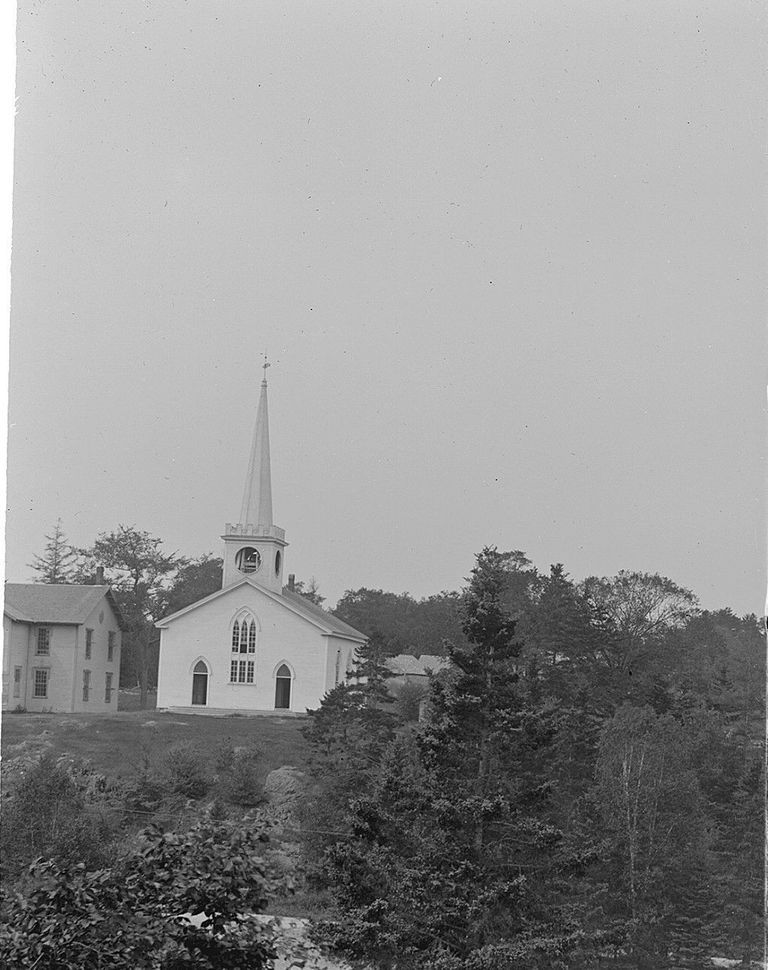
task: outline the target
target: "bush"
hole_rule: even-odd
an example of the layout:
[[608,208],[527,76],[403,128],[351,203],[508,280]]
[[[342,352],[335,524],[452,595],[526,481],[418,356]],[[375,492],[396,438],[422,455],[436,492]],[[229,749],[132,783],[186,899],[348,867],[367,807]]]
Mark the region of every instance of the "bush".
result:
[[212,784],[212,780],[205,760],[191,742],[181,742],[172,746],[168,751],[164,759],[164,768],[170,790],[176,793],[195,799],[203,797],[209,790]]
[[235,748],[230,738],[228,737],[217,745],[214,756],[214,766],[217,772],[223,773],[227,773],[231,771],[233,767],[235,756]]
[[241,825],[206,821],[181,834],[167,834],[154,827],[143,833],[140,846],[116,866],[89,873],[82,865],[67,868],[52,861],[35,863],[30,872],[32,884],[24,895],[3,890],[0,925],[0,966],[34,967],[38,970],[60,970],[71,967],[83,970],[176,970],[182,966],[208,970],[255,970],[268,967],[275,953],[270,929],[241,914],[263,911],[268,893],[274,889],[261,857],[266,837]]
[[265,800],[263,784],[260,777],[259,764],[262,753],[257,749],[250,749],[236,751],[233,757],[231,770],[226,777],[222,786],[223,797],[232,804],[244,807],[252,807],[260,804]]
[[51,754],[46,754],[27,771],[18,785],[3,802],[0,814],[0,855],[3,877],[13,879],[35,858],[55,859],[61,866],[82,863],[89,869],[102,865],[112,854],[120,819],[109,807],[109,796],[103,776],[97,775],[86,766],[73,761],[67,764],[57,763]]
[[422,684],[411,681],[404,681],[396,691],[395,710],[402,721],[418,721],[422,702],[429,696],[429,689],[427,685]]

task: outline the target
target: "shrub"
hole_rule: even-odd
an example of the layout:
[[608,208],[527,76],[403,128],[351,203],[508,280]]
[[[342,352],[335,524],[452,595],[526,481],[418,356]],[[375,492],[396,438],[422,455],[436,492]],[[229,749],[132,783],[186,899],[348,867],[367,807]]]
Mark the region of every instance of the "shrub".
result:
[[275,955],[271,930],[242,914],[262,911],[273,888],[261,857],[266,837],[239,824],[214,823],[208,820],[181,834],[167,834],[154,827],[143,833],[140,846],[116,866],[89,873],[82,865],[67,868],[52,861],[33,864],[30,873],[32,883],[24,895],[3,890],[0,926],[0,966],[34,967],[38,970],[59,970],[70,967],[93,970],[176,970],[182,966],[210,970],[259,970],[268,966]]
[[109,794],[104,778],[78,762],[56,763],[52,755],[46,754],[26,772],[16,788],[4,799],[0,816],[0,844],[3,876],[13,878],[36,857],[54,859],[62,865],[81,863],[90,868],[102,865],[111,855],[119,819],[108,807]]
[[230,738],[228,737],[217,745],[214,756],[214,767],[219,772],[225,773],[231,771],[234,763],[235,753],[235,748]]
[[261,753],[258,749],[239,750],[234,754],[231,771],[224,780],[222,788],[224,798],[232,804],[244,807],[252,807],[262,803],[265,797],[259,769]]
[[419,717],[421,704],[429,695],[429,689],[427,685],[405,680],[399,687],[396,693],[395,710],[399,717],[404,721],[416,721]]
[[191,742],[181,742],[172,746],[168,751],[164,760],[164,768],[170,790],[194,799],[203,797],[211,787],[212,780],[205,760]]

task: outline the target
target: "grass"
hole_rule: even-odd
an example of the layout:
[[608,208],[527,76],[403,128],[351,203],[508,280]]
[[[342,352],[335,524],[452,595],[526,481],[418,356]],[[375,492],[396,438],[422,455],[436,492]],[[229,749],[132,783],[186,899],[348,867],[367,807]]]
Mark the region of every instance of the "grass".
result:
[[216,751],[225,741],[237,747],[258,745],[262,752],[262,764],[265,772],[284,765],[303,766],[308,747],[300,731],[306,719],[269,716],[241,717],[214,717],[202,715],[182,715],[153,710],[119,710],[117,714],[86,715],[74,714],[5,713],[2,722],[2,755],[9,760],[33,749],[49,752],[56,757],[64,755],[86,760],[98,771],[115,779],[134,774],[147,750],[156,758],[160,758],[170,745],[180,741],[192,741],[204,759],[213,761]]

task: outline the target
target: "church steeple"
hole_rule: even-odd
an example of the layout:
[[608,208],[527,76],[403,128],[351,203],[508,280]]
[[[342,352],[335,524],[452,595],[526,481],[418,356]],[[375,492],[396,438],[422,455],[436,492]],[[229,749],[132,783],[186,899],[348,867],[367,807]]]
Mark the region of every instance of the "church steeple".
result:
[[266,371],[270,365],[265,357],[264,371],[239,521],[236,525],[227,523],[223,537],[225,547],[224,554],[223,587],[233,584],[248,575],[261,585],[276,592],[282,591],[283,550],[286,545],[284,530],[274,525],[272,507],[271,470]]
[[272,525],[272,506],[271,473],[266,372],[269,362],[264,361],[264,377],[261,383],[261,390],[254,433],[239,522],[245,525]]

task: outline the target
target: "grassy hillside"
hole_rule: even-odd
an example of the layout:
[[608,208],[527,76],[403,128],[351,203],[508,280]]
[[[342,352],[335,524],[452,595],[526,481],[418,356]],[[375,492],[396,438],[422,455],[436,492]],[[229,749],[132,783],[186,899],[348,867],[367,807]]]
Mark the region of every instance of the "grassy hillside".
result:
[[152,711],[125,711],[112,715],[53,714],[4,714],[2,725],[2,759],[30,757],[49,752],[56,757],[63,755],[89,760],[94,769],[113,778],[120,778],[132,774],[146,757],[159,758],[172,745],[180,741],[192,741],[204,760],[213,760],[216,750],[224,743],[247,747],[258,746],[263,753],[261,763],[265,773],[283,765],[302,766],[307,746],[300,732],[305,719],[269,716],[251,717],[213,717],[201,715],[180,715]]

